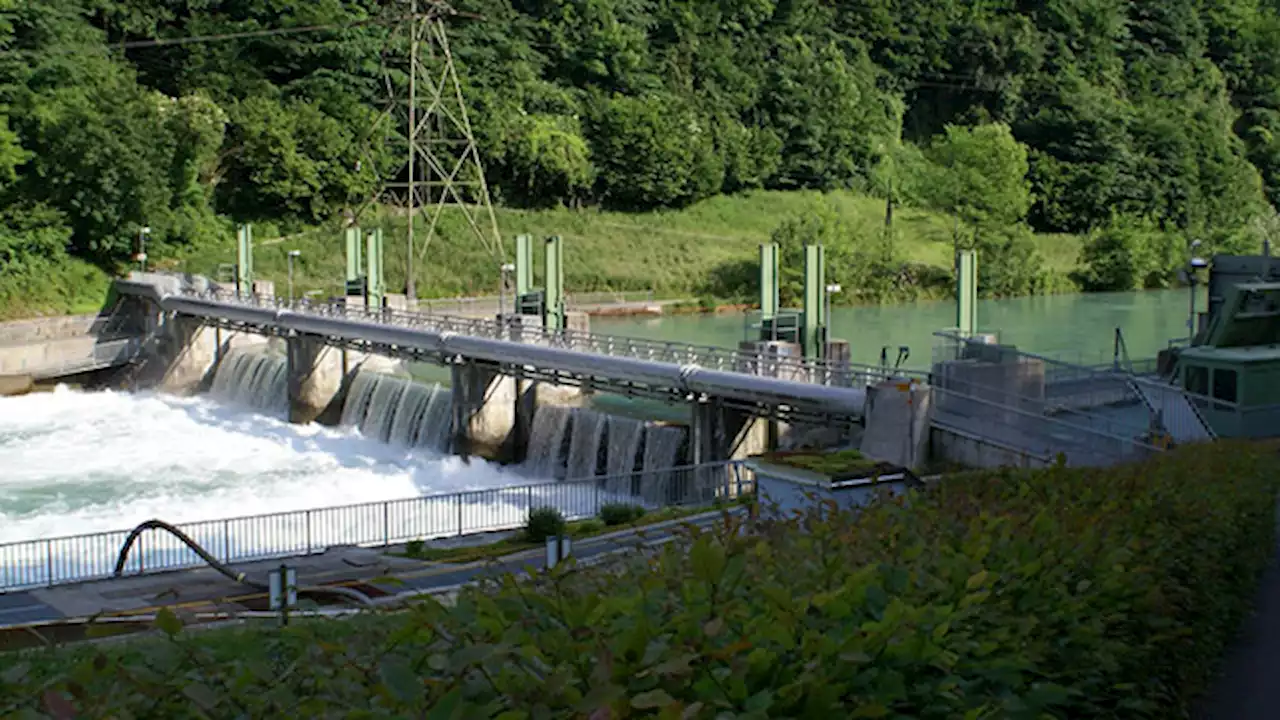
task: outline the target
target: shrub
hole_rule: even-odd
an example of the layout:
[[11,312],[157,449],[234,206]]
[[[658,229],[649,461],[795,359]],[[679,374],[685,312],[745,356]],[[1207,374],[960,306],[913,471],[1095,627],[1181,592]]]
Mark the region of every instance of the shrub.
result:
[[401,614],[361,616],[349,621],[299,621],[284,629],[212,631],[147,641],[35,653],[0,674],[0,716],[41,709],[60,716],[308,716],[358,708],[370,717],[424,716],[430,708],[450,717],[780,717],[813,718],[877,717],[1076,717],[1183,718],[1243,613],[1272,547],[1277,459],[1275,446],[1226,443],[1178,450],[1143,464],[1116,468],[981,472],[955,476],[906,501],[881,501],[856,514],[831,512],[755,524],[729,515],[710,532],[689,528],[687,538],[596,570],[572,566],[520,583],[510,577],[461,592],[451,608],[430,601]]
[[563,515],[558,509],[551,507],[539,507],[530,511],[525,528],[525,537],[530,542],[539,543],[544,542],[548,538],[562,534],[566,526],[566,521]]
[[583,536],[598,532],[604,529],[606,525],[603,521],[596,519],[590,519],[579,522],[573,532],[578,535]]
[[424,550],[425,544],[423,540],[410,540],[405,545],[405,553],[408,557],[415,558],[420,556]]
[[600,518],[607,526],[614,526],[626,524],[639,519],[645,514],[645,509],[639,505],[622,503],[612,503],[604,505],[600,508]]

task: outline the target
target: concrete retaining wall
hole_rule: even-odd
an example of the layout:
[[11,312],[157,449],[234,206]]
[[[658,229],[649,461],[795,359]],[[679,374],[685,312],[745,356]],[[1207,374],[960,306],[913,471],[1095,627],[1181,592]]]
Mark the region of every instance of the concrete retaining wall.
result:
[[30,319],[0,323],[0,346],[31,343],[89,334],[105,323],[105,318],[95,314]]
[[954,428],[935,424],[930,431],[929,437],[931,458],[936,461],[947,461],[968,467],[981,468],[1011,467],[1032,468],[1048,467],[1053,464],[1053,459],[1036,454]]

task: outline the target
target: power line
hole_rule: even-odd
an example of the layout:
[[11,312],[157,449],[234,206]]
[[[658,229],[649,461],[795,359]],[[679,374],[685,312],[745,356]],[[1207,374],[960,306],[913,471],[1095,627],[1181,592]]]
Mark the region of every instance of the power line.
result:
[[346,30],[372,26],[392,26],[404,21],[408,17],[394,16],[395,17],[374,18],[347,22],[276,28],[268,28],[257,30],[171,38],[163,38],[118,42],[105,41],[100,45],[87,45],[41,50],[18,49],[0,50],[0,57],[23,55],[92,54],[110,53],[114,51],[162,47],[170,47],[304,34],[340,30]]

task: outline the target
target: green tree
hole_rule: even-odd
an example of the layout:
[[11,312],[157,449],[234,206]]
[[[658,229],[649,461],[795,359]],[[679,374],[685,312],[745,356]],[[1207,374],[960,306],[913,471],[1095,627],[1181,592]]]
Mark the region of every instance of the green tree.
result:
[[944,134],[932,143],[927,154],[937,169],[929,181],[927,196],[933,206],[956,216],[958,220],[974,228],[1007,227],[1024,221],[1032,202],[1031,185],[1028,178],[1028,149],[1014,138],[1009,126],[1001,123],[992,123],[971,128],[948,126]]
[[639,97],[617,97],[599,100],[594,104],[589,133],[593,154],[598,160],[600,193],[603,200],[614,207],[640,209],[658,206],[680,206],[718,192],[723,184],[724,170],[722,161],[714,152],[714,140],[707,119],[697,113],[681,98],[666,94],[652,94]]

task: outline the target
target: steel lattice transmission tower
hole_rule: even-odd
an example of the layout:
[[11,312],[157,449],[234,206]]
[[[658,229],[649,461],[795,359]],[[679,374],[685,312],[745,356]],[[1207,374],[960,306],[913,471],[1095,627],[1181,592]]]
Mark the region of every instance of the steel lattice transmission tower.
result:
[[[405,208],[408,222],[406,249],[406,295],[416,297],[414,266],[422,260],[437,231],[441,216],[450,209],[460,211],[481,245],[500,261],[503,255],[501,237],[447,36],[446,19],[459,13],[443,0],[394,0],[389,9],[398,14],[383,52],[383,77],[387,93],[387,105],[370,130],[367,142],[396,145],[405,158],[393,173],[380,173],[378,192],[361,210],[377,200]],[[415,232],[415,220],[421,211],[428,217],[425,236]],[[367,159],[374,160],[371,146],[366,144]]]

